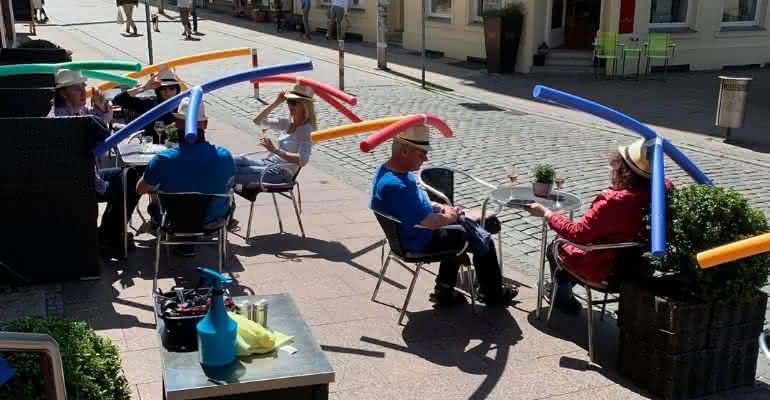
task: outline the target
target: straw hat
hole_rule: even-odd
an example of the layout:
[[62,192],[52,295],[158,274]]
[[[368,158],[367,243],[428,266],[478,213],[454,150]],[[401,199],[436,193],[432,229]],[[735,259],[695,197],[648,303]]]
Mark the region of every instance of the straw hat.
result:
[[425,126],[418,126],[414,127],[411,127],[400,133],[395,136],[395,139],[409,145],[426,151],[430,151],[431,147],[429,143],[429,129]]
[[645,178],[650,178],[651,172],[650,159],[651,155],[649,149],[651,148],[646,144],[644,139],[640,139],[627,146],[619,146],[618,151],[628,167],[636,174]]
[[298,83],[293,88],[290,92],[287,92],[285,96],[287,100],[296,100],[314,102],[314,93],[312,88]]
[[61,69],[55,73],[55,88],[57,89],[75,85],[84,84],[87,80],[87,78],[81,75],[80,71],[74,70],[65,69]]
[[[188,112],[189,107],[190,99],[189,97],[184,97],[181,101],[178,107],[177,113],[175,113],[175,117],[179,119],[185,119]],[[205,109],[203,101],[201,101],[198,111],[198,117],[197,121],[200,122],[207,121],[207,117],[205,113]]]

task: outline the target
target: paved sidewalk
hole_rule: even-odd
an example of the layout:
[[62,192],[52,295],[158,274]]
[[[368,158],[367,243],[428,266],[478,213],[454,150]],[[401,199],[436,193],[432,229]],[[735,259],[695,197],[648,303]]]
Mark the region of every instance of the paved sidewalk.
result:
[[[374,165],[385,160],[385,148],[365,156],[357,150],[357,136],[315,146],[311,166],[302,171],[303,217],[308,239],[300,239],[290,204],[281,201],[281,212],[288,234],[279,235],[271,200],[263,196],[257,203],[252,241],[233,237],[233,255],[227,267],[236,280],[235,293],[292,293],[337,370],[332,399],[472,398],[636,398],[643,397],[612,371],[612,353],[601,354],[603,368],[586,368],[584,314],[574,318],[559,317],[550,329],[534,319],[533,275],[537,257],[537,220],[505,213],[506,277],[523,284],[519,304],[508,311],[481,311],[472,318],[468,307],[447,313],[432,311],[426,297],[433,283],[429,275],[419,279],[406,328],[397,326],[396,306],[402,301],[409,275],[399,268],[391,268],[378,304],[368,301],[379,265],[380,230],[366,206],[368,184]],[[629,135],[584,116],[479,87],[457,71],[469,71],[431,61],[430,80],[452,90],[423,91],[408,79],[372,69],[373,47],[350,45],[349,65],[346,86],[361,102],[354,110],[364,118],[428,111],[446,118],[458,135],[454,140],[436,140],[435,161],[458,165],[492,181],[503,182],[502,168],[514,161],[523,168],[542,161],[552,162],[569,178],[567,186],[587,202],[606,184],[606,155],[615,145],[632,140]],[[88,321],[121,348],[124,367],[138,399],[160,398],[158,347],[149,300],[153,252],[141,246],[127,263],[108,264],[100,281],[57,285],[66,315]],[[264,65],[313,58],[315,70],[304,75],[332,84],[336,83],[335,49],[318,39],[307,45],[291,35],[272,36],[272,25],[260,24],[256,33],[246,21],[201,11],[200,30],[207,35],[195,42],[181,41],[179,22],[163,22],[160,34],[153,34],[157,60],[221,48],[257,46]],[[104,58],[146,61],[145,37],[127,38],[120,35],[122,28],[114,24],[115,3],[105,0],[77,1],[78,11],[87,8],[89,13],[73,12],[74,0],[52,3],[47,9],[53,23],[39,27],[40,35],[75,51],[75,59]],[[734,148],[685,132],[676,140],[718,183],[736,186],[760,209],[770,212],[770,197],[761,189],[770,184],[770,160],[766,166],[763,154]],[[262,105],[253,99],[250,86],[243,84],[205,96],[212,122],[209,139],[238,153],[257,149],[250,119]],[[192,267],[214,261],[213,254],[204,253],[193,261],[170,257],[163,268],[161,287],[193,282]],[[180,76],[193,83],[250,65],[246,57],[180,68]],[[760,398],[767,395],[770,371],[766,363],[760,366],[757,388],[728,393],[729,398]],[[601,341],[608,350],[617,342],[612,318],[600,323]],[[323,104],[318,109],[323,127],[344,123],[343,119]],[[460,200],[469,205],[478,204],[485,193],[463,186]],[[520,80],[486,75],[489,84],[512,85]],[[271,100],[282,85],[263,85],[263,98]],[[249,204],[239,200],[238,216],[245,228]],[[392,59],[414,65],[414,55],[396,53]],[[397,71],[415,76],[412,66],[396,66]],[[671,169],[674,180],[686,181],[680,172]]]

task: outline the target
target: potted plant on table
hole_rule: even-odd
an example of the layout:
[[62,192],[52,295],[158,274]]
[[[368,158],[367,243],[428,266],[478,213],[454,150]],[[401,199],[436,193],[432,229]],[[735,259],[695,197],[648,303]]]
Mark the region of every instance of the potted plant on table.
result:
[[534,195],[540,197],[548,197],[551,193],[556,173],[554,168],[548,164],[537,164],[531,173],[533,180],[532,187]]
[[165,143],[167,147],[172,147],[177,144],[178,144],[179,140],[179,133],[177,127],[173,124],[167,125],[164,129],[166,139]]
[[[98,336],[85,322],[64,319],[57,317],[43,317],[38,316],[0,322],[0,331],[49,334],[58,344],[61,355],[67,394],[69,399],[130,399],[129,384],[123,373],[119,353],[117,349],[108,338]],[[39,354],[27,352],[11,352],[4,355],[15,374],[10,380],[0,387],[0,398],[34,399],[48,398],[44,384],[46,376],[50,377],[48,360],[42,361]]]
[[767,219],[763,213],[751,207],[745,199],[732,190],[702,185],[694,185],[672,189],[667,195],[667,246],[665,255],[649,262],[657,274],[647,282],[630,282],[621,286],[619,317],[620,337],[619,372],[655,395],[669,399],[699,396],[755,382],[758,345],[757,339],[762,332],[768,296],[758,289],[766,284],[770,265],[770,255],[765,253],[706,269],[699,268],[696,257],[699,252],[769,231]]
[[511,3],[503,8],[484,10],[482,14],[484,23],[484,37],[488,72],[497,73],[514,72],[520,39],[524,22],[524,6],[519,3]]

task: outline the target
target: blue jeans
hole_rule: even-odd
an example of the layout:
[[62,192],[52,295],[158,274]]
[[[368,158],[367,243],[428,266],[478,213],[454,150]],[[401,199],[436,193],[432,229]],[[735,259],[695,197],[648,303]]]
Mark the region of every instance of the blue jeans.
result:
[[[261,178],[264,183],[278,184],[291,182],[292,177],[290,172],[283,168],[277,167],[274,162],[264,159],[252,159],[242,155],[242,156],[235,157],[236,169],[235,183],[245,186],[250,184],[259,183]],[[272,168],[268,167],[275,166]]]

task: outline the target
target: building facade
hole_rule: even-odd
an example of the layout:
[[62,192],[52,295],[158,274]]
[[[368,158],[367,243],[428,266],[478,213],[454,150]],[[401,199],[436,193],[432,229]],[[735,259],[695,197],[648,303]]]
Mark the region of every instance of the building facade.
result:
[[[590,52],[596,30],[618,32],[620,40],[629,43],[643,43],[649,32],[668,32],[677,49],[671,64],[685,66],[691,70],[719,69],[728,66],[763,65],[770,62],[769,0],[389,0],[387,21],[389,42],[413,51],[421,49],[421,5],[425,6],[426,48],[456,59],[485,58],[482,11],[485,4],[519,2],[525,7],[526,15],[517,60],[517,72],[528,73],[531,69],[533,56],[543,42],[553,49],[566,49]],[[349,32],[361,35],[364,41],[375,42],[377,37],[377,5],[381,0],[352,0],[353,5],[348,15]],[[326,15],[330,0],[312,0],[311,23],[314,28],[326,28]],[[295,0],[294,10],[299,10],[300,0]]]

